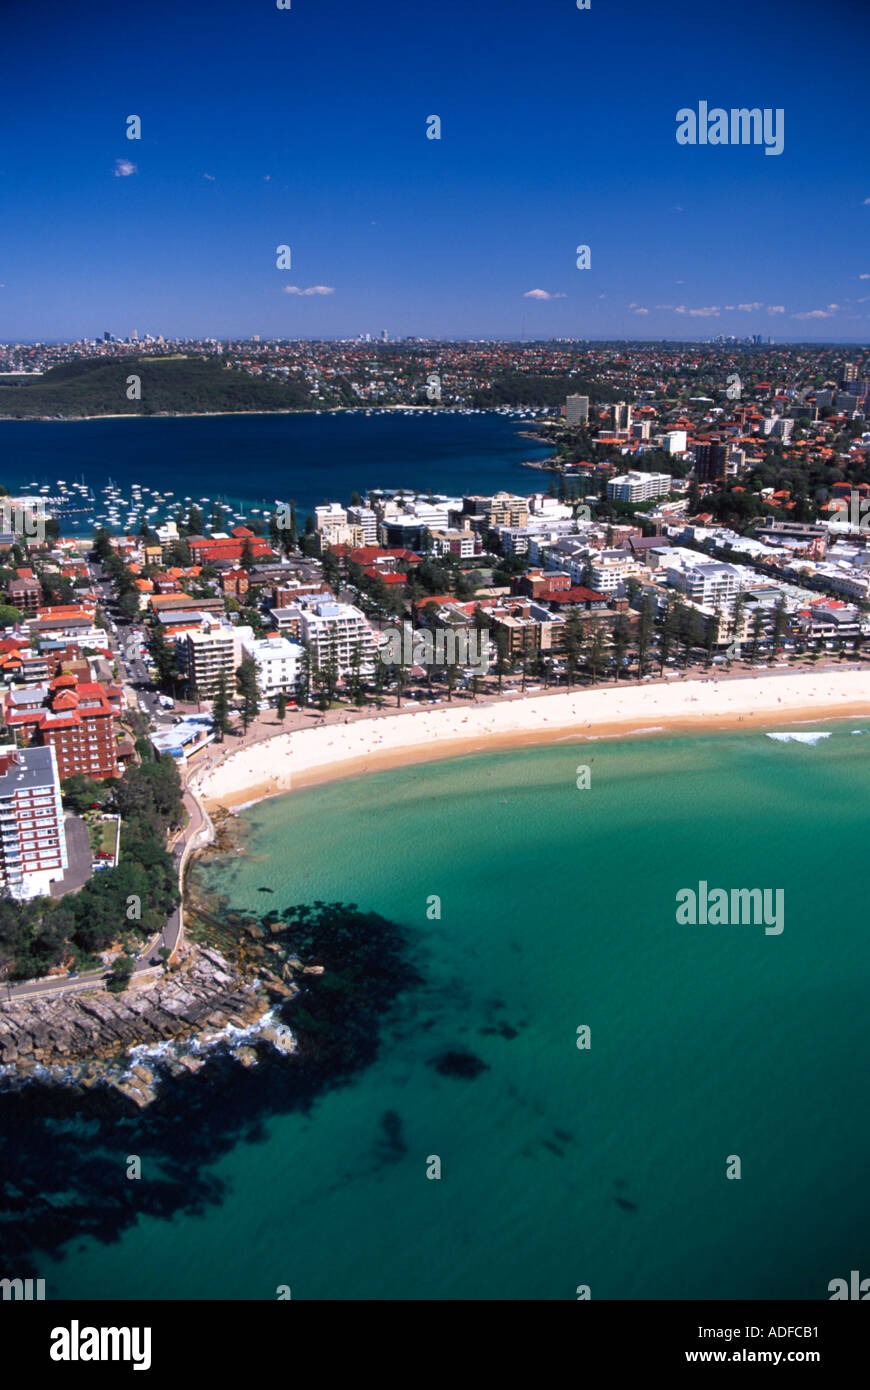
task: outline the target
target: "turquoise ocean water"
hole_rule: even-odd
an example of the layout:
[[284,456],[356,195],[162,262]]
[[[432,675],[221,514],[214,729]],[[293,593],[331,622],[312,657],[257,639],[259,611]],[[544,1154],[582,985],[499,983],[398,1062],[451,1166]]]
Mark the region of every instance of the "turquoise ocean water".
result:
[[[573,1299],[583,1283],[595,1298],[826,1298],[828,1281],[868,1264],[870,1121],[863,1078],[868,1039],[870,953],[864,889],[870,774],[870,729],[840,722],[816,745],[775,742],[758,733],[573,744],[464,758],[338,782],[264,804],[245,813],[247,854],[199,870],[204,887],[257,914],[295,902],[350,900],[408,926],[422,980],[382,1022],[380,1055],[347,1085],[328,1091],[306,1112],[271,1113],[253,1142],[231,1142],[199,1171],[221,1194],[198,1211],[141,1216],[110,1241],[89,1236],[38,1262],[53,1296],[273,1299],[278,1285],[290,1285],[294,1299]],[[762,926],[678,926],[674,895],[702,880],[713,886],[784,888],[786,922],[781,936],[766,935]],[[471,1078],[443,1075],[431,1063],[448,1049],[471,1053],[486,1066]],[[114,1141],[143,1156],[149,1172],[148,1131]],[[591,768],[591,788],[576,787],[578,763]],[[575,1046],[579,1025],[592,1029],[589,1051]],[[731,1155],[741,1158],[740,1181],[724,1176]],[[426,915],[433,894],[441,899],[440,921]],[[437,1154],[441,1180],[425,1176]]]

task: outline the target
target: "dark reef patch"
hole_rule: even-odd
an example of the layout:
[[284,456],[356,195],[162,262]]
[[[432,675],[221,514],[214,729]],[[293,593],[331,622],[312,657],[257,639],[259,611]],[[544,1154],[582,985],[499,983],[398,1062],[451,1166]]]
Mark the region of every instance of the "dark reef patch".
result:
[[484,1071],[489,1070],[488,1064],[470,1052],[459,1050],[449,1050],[430,1060],[429,1064],[435,1068],[441,1075],[464,1079],[474,1079]]
[[[226,1049],[213,1052],[198,1073],[162,1077],[154,1102],[141,1111],[114,1091],[96,1086],[90,1089],[34,1079],[0,1092],[0,1268],[14,1268],[17,1278],[36,1274],[39,1252],[59,1253],[72,1238],[92,1237],[110,1244],[143,1216],[171,1219],[177,1212],[200,1213],[223,1202],[227,1186],[209,1170],[239,1142],[263,1143],[271,1115],[311,1111],[319,1098],[335,1087],[348,1084],[379,1055],[382,1031],[401,993],[419,987],[423,980],[412,961],[408,935],[400,925],[350,904],[317,903],[287,908],[276,932],[273,913],[260,920],[284,959],[323,964],[323,975],[296,975],[299,993],[274,1007],[276,1015],[296,1035],[296,1052],[285,1056],[263,1042],[253,1042],[259,1065],[243,1068]],[[395,1156],[403,1144],[400,1119],[388,1111],[382,1120],[383,1142]],[[124,1179],[128,1154],[148,1154],[148,1181],[132,1183]]]

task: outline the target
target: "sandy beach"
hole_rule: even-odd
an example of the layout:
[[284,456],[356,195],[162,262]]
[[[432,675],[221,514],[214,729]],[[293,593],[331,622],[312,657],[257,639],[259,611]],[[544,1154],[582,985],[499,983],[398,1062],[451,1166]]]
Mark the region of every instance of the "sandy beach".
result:
[[284,733],[228,755],[218,766],[191,769],[191,781],[209,810],[234,808],[333,778],[356,775],[446,757],[564,741],[739,728],[784,728],[792,724],[821,723],[833,718],[870,718],[870,670],[772,674],[735,680],[706,679],[554,693],[541,692],[494,704],[471,704],[461,701],[436,709],[423,709]]

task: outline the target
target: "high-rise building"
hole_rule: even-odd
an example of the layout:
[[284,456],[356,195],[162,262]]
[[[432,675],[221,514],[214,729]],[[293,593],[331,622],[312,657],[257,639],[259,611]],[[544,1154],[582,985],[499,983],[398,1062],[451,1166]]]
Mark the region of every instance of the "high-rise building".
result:
[[48,895],[50,884],[62,877],[68,864],[57,762],[53,747],[19,749],[13,744],[0,746],[0,891],[18,899]]
[[241,663],[243,642],[253,640],[252,628],[245,626],[224,626],[217,623],[206,629],[185,632],[176,643],[180,663],[185,673],[189,689],[196,692],[198,698],[214,698],[223,677],[227,694],[231,699],[235,692],[235,673]]
[[566,425],[573,426],[588,423],[589,407],[589,397],[581,395],[569,395],[566,399]]
[[349,524],[360,527],[363,533],[364,545],[377,545],[378,527],[378,518],[373,509],[366,506],[360,505],[358,506],[349,506],[347,510],[347,520]]
[[695,458],[695,474],[698,483],[717,484],[724,483],[727,476],[727,447],[718,441],[711,441],[695,444],[693,451]]
[[614,429],[619,430],[629,430],[632,420],[632,406],[623,402],[619,402],[613,405],[613,421]]
[[842,367],[840,377],[840,385],[843,386],[856,380],[858,373],[857,365],[855,363],[845,362]]
[[353,671],[357,650],[359,654],[359,668],[362,675],[371,675],[374,668],[375,641],[373,630],[361,611],[352,605],[329,601],[319,601],[301,609],[300,639],[308,647],[315,665],[321,667],[334,660],[340,677],[344,678]]

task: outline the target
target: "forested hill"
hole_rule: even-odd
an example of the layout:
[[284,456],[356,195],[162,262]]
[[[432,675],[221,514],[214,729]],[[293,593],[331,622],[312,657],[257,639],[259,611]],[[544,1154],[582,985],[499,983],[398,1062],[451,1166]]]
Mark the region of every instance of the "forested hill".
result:
[[[216,359],[140,357],[132,356],[109,361],[93,360],[73,362],[49,369],[42,377],[12,380],[0,378],[0,418],[78,418],[89,416],[126,414],[135,415],[188,414],[230,411],[270,411],[307,408],[313,404],[307,388],[303,383],[259,380]],[[141,399],[128,399],[128,377],[139,376]]]

